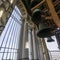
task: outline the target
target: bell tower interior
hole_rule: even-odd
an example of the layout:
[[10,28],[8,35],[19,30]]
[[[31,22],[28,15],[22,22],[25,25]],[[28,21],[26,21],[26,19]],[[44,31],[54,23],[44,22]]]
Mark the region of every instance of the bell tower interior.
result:
[[59,60],[60,58],[60,0],[0,0],[0,60]]

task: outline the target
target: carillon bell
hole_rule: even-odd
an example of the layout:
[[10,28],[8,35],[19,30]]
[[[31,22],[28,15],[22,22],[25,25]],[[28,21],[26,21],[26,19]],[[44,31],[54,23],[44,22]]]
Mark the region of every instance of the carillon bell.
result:
[[54,35],[53,31],[54,29],[43,23],[40,23],[38,29],[37,36],[41,38],[49,37]]
[[45,13],[39,9],[35,9],[32,13],[32,21],[37,25],[45,20],[45,17],[41,15],[45,15]]
[[45,15],[45,13],[39,9],[35,9],[32,14],[32,19],[33,23],[37,25],[38,30],[37,35],[38,36],[41,38],[52,36],[55,34],[52,33],[54,29],[50,27],[46,24]]
[[48,37],[47,38],[47,42],[54,42],[54,40],[50,37],[52,36]]

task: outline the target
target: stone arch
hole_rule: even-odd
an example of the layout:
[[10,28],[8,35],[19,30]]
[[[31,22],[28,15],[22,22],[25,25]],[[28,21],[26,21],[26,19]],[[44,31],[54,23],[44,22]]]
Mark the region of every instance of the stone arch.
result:
[[16,5],[19,9],[20,10],[22,15],[24,16],[25,15],[26,16],[27,15],[27,11],[22,1],[20,0],[18,0],[16,4]]
[[[21,0],[8,0],[10,1],[6,0],[1,0],[0,3],[0,11],[1,9],[3,13],[1,13],[2,15],[0,18],[0,20],[1,24],[5,25],[8,20],[8,19],[10,16],[13,10],[15,5],[18,7],[24,17],[24,14],[26,17],[27,13],[26,8],[25,7]],[[12,3],[12,1],[13,1],[13,2]]]
[[[21,0],[0,0],[0,33],[1,33],[5,26],[9,18],[10,17],[13,10],[15,6],[16,5],[21,12],[22,16],[24,17],[25,16],[26,18],[27,14],[26,10],[24,6],[24,5]],[[1,28],[2,28],[2,29],[1,30]]]
[[10,1],[6,0],[0,0],[0,15],[1,13],[0,19],[0,23],[1,25],[5,25],[8,20],[8,19],[10,16],[13,10],[16,3],[16,0],[8,0]]

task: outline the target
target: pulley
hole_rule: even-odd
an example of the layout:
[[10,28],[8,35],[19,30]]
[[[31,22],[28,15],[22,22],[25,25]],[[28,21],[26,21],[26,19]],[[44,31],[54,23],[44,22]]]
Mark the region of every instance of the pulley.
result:
[[47,42],[54,42],[54,40],[50,37],[52,36],[48,37],[47,38]]

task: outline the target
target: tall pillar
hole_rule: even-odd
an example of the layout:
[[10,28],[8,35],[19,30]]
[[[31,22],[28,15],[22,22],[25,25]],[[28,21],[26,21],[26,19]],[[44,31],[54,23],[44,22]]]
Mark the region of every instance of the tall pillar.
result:
[[20,33],[20,38],[18,48],[20,50],[16,51],[18,52],[17,55],[18,53],[17,58],[18,59],[22,59],[22,46],[23,36],[24,24],[24,20],[22,20],[22,23]]
[[50,59],[47,47],[46,46],[45,40],[42,38],[41,37],[42,48],[44,56],[44,60],[50,60]]
[[39,60],[40,55],[39,57],[39,46],[37,36],[35,31],[35,41],[37,53],[37,57]]
[[37,54],[38,56],[37,51],[36,41],[35,37],[36,39],[35,33],[35,29],[34,27],[32,32],[33,42],[33,46],[34,58],[36,60],[38,59],[38,57]]
[[40,60],[44,60],[44,57],[42,49],[41,39],[37,37],[36,36],[37,40],[37,44],[38,54],[38,59]]
[[28,37],[29,37],[28,41],[29,39],[29,60],[33,60],[33,43],[32,34],[32,30],[33,29],[29,28]]
[[[24,26],[23,38],[22,49],[22,59],[24,60],[26,58],[25,55],[25,48],[26,42],[28,38],[28,37],[27,33],[28,35],[27,30],[28,27],[26,27],[27,25],[26,20]],[[28,52],[27,51],[27,53],[28,53]]]
[[25,37],[26,35],[25,39],[26,37],[26,42],[28,42],[28,23],[26,23],[26,29],[25,27],[26,31],[25,29]]

